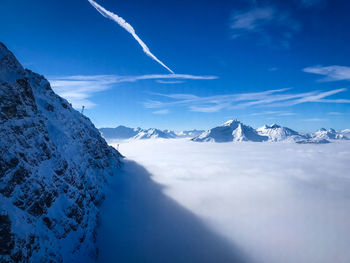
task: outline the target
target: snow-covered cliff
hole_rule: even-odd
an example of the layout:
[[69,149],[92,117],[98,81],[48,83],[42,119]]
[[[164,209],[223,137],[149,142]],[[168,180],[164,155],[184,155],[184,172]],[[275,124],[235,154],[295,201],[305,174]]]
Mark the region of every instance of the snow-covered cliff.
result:
[[91,262],[98,256],[95,244],[97,221],[100,205],[104,198],[104,190],[107,177],[116,173],[120,164],[121,155],[107,144],[90,120],[72,108],[68,102],[54,93],[48,81],[42,76],[23,68],[12,53],[1,42],[0,45],[0,176],[0,262]]

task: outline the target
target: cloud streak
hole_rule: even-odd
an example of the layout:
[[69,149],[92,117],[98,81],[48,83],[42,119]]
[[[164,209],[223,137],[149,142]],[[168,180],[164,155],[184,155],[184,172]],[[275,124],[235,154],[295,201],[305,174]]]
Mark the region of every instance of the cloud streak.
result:
[[320,80],[321,81],[327,82],[334,81],[338,81],[345,80],[350,81],[350,67],[345,66],[333,65],[331,66],[317,66],[307,67],[303,69],[304,72],[309,73],[326,76],[326,77]]
[[129,32],[142,48],[145,54],[154,60],[166,69],[171,73],[174,74],[174,72],[153,54],[148,47],[140,38],[136,33],[133,27],[128,23],[121,17],[107,10],[103,7],[92,0],[88,0],[91,5],[103,16],[116,22],[117,23],[128,32]]
[[281,117],[286,116],[293,116],[297,114],[292,112],[286,111],[258,111],[260,112],[255,112],[248,115],[251,116],[261,116],[268,115],[283,116]]
[[290,13],[272,6],[258,7],[255,6],[247,11],[237,11],[232,13],[230,27],[233,32],[232,38],[236,38],[252,34],[259,35],[262,43],[270,45],[273,41],[272,38],[277,38],[278,43],[287,48],[289,47],[289,43],[294,34],[300,29],[300,24],[296,20],[292,19]]
[[155,111],[154,110],[153,114],[161,115],[165,115],[170,113],[171,112],[167,109],[163,109]]
[[202,97],[191,94],[164,94],[154,93],[152,94],[159,97],[162,99],[154,100],[148,100],[144,102],[144,107],[156,109],[174,107],[182,107],[186,108],[190,111],[207,113],[214,112],[218,112],[222,110],[228,110],[249,108],[278,107],[288,107],[304,103],[350,103],[350,100],[344,99],[328,99],[326,98],[346,91],[346,89],[336,89],[328,91],[313,91],[301,93],[290,93],[288,89],[269,90],[260,92],[231,94],[211,96],[204,96]]
[[129,76],[107,75],[92,75],[86,76],[82,75],[68,76],[55,76],[49,77],[49,80],[53,89],[61,96],[68,100],[76,108],[81,108],[83,105],[87,108],[91,108],[95,106],[93,102],[89,100],[94,94],[106,90],[113,88],[116,84],[121,83],[133,82],[151,80],[155,80],[157,81],[162,80],[175,81],[182,80],[180,81],[189,80],[213,80],[219,78],[216,76],[200,76],[185,74],[147,74],[149,75]]

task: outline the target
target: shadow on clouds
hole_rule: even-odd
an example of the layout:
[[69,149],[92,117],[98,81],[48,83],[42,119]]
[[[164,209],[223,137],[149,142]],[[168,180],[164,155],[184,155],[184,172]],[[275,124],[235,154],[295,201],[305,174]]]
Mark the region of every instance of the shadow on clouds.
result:
[[143,167],[132,161],[125,161],[122,171],[110,181],[110,190],[106,195],[106,199],[101,209],[100,226],[98,234],[99,262],[177,262],[218,262],[222,263],[247,262],[245,256],[231,243],[211,231],[192,213],[162,193],[162,186],[151,180],[151,174]]

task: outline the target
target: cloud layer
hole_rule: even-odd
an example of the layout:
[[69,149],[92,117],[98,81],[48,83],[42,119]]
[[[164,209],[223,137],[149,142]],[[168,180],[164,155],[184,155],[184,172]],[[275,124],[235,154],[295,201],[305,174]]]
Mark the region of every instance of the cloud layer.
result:
[[170,72],[170,73],[174,74],[174,72],[161,61],[151,52],[147,46],[140,38],[136,33],[133,27],[128,23],[121,17],[107,10],[103,7],[98,4],[94,1],[92,0],[88,0],[93,7],[102,15],[107,18],[111,19],[117,23],[134,37],[134,38],[142,48],[145,54],[154,60]]
[[210,80],[217,79],[217,76],[200,76],[185,74],[148,74],[150,75],[129,76],[107,75],[92,75],[86,76],[82,75],[68,76],[55,76],[49,77],[49,80],[53,89],[61,96],[68,100],[76,108],[80,108],[84,105],[86,108],[90,108],[96,105],[89,99],[96,93],[113,88],[117,83],[133,82],[145,80],[165,80],[169,81],[200,80]]
[[274,144],[238,143],[199,143],[183,140],[149,140],[120,143],[119,150],[127,157],[145,166],[152,175],[153,180],[165,186],[165,193],[198,216],[213,229],[230,240],[236,246],[243,249],[247,255],[253,257],[253,262],[266,263],[314,263],[349,262],[350,258],[349,244],[350,240],[350,194],[350,177],[348,171],[350,160],[349,142],[335,143],[323,145],[302,145],[279,143]]

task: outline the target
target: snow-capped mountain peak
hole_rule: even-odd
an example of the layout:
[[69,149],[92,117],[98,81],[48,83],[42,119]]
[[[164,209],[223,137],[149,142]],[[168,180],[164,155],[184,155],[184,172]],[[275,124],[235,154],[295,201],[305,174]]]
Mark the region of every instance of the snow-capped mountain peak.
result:
[[267,136],[269,139],[269,141],[277,142],[278,141],[296,141],[302,139],[304,139],[304,136],[303,136],[297,132],[289,128],[280,126],[280,125],[274,124],[270,125],[265,125],[255,130],[262,136]]
[[235,128],[233,127],[238,127],[239,124],[241,124],[241,122],[237,120],[229,120],[225,122],[222,126],[229,126]]
[[310,135],[313,138],[317,139],[334,140],[339,140],[348,139],[342,132],[338,132],[332,128],[328,129],[328,130],[324,128],[321,128],[314,133]]
[[224,123],[223,125],[216,127],[204,132],[200,135],[192,139],[193,141],[202,142],[208,141],[223,142],[228,142],[232,141],[236,142],[243,141],[251,141],[258,142],[265,141],[269,138],[260,135],[251,127],[243,124],[237,120],[231,120]]
[[145,130],[140,130],[137,135],[134,136],[133,139],[151,139],[162,138],[166,139],[172,136],[167,133],[158,129],[152,128]]

